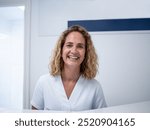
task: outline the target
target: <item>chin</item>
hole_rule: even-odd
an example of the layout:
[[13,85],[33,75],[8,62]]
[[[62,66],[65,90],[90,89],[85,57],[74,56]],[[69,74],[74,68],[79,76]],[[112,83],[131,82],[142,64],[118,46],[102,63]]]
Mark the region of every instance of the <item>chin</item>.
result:
[[80,64],[76,63],[68,63],[65,65],[69,66],[74,67],[80,67]]

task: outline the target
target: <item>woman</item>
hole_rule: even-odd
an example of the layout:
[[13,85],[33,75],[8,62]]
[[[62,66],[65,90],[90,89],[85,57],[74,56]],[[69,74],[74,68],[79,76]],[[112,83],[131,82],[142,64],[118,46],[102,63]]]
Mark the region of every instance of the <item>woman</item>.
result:
[[96,109],[106,107],[106,104],[102,89],[98,81],[93,78],[96,76],[97,70],[97,56],[94,48],[93,43],[89,34],[83,27],[75,25],[69,28],[63,32],[59,39],[55,49],[54,54],[52,61],[49,65],[50,71],[50,75],[41,76],[37,83],[33,96],[31,103],[32,105],[32,109],[44,110],[73,111],[78,111]]

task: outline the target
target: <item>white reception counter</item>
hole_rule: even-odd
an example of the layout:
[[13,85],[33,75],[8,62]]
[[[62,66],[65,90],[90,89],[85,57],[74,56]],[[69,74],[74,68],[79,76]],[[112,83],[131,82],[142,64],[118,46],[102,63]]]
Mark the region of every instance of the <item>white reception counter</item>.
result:
[[[129,104],[122,105],[109,107],[105,108],[92,110],[84,111],[79,111],[83,113],[83,112],[88,113],[150,113],[150,101],[143,101],[145,102],[141,102]],[[0,112],[3,113],[14,113],[12,112],[17,113],[15,112],[20,113],[33,113],[31,112],[35,113],[37,112],[40,113],[62,113],[64,112],[57,111],[37,110],[16,110],[8,109],[0,108]],[[77,114],[79,112],[78,110]],[[72,112],[74,112],[73,110]]]

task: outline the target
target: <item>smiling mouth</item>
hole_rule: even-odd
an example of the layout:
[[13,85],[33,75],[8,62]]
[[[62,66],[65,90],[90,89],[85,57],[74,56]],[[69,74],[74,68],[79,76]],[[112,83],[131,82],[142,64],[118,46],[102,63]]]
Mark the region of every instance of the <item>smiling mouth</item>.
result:
[[69,59],[74,60],[78,60],[80,58],[77,56],[68,56]]

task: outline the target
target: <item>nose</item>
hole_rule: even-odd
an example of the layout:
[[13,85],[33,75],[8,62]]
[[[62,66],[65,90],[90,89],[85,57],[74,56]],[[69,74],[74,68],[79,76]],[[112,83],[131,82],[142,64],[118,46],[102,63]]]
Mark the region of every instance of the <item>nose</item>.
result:
[[77,51],[77,47],[75,46],[73,46],[71,50],[72,53],[76,53]]

